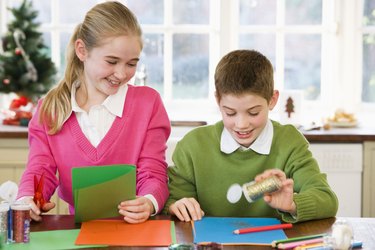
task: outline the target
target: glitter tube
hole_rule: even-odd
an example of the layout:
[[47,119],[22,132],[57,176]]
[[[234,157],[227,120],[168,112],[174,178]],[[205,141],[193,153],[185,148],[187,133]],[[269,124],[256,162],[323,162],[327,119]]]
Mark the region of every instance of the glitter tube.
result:
[[13,215],[13,242],[18,243],[25,243],[29,242],[30,238],[29,239],[30,233],[30,220],[31,222],[30,213],[30,206],[27,204],[15,204],[11,206],[11,207]]
[[264,195],[264,193],[271,193],[276,191],[280,189],[282,185],[280,179],[275,176],[271,176],[259,182],[252,181],[252,182],[247,183],[243,184],[242,189],[245,197],[250,203],[253,202],[258,199]]
[[1,244],[5,244],[7,242],[8,238],[8,219],[9,205],[4,203],[3,203],[1,204],[0,205],[0,242],[1,240],[0,247],[1,245]]

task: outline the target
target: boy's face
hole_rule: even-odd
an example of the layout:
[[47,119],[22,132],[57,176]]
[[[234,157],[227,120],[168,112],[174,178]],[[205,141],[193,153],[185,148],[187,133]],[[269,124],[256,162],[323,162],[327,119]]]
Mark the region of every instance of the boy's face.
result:
[[263,130],[267,122],[269,110],[272,110],[276,104],[278,97],[278,91],[275,92],[269,104],[266,99],[258,95],[247,93],[239,96],[228,94],[230,95],[222,95],[221,100],[218,100],[219,107],[223,118],[223,122],[225,127],[239,144],[245,147],[249,147],[253,143]]

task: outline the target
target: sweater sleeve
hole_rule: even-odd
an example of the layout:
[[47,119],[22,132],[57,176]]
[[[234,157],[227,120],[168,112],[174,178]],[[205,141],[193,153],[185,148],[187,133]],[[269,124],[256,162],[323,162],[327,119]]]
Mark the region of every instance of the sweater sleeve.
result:
[[[139,159],[137,165],[137,195],[152,195],[156,200],[158,205],[156,213],[158,213],[162,210],[169,195],[167,180],[167,165],[165,156],[166,148],[167,148],[166,143],[170,134],[171,127],[169,119],[159,94],[155,94],[152,99],[153,100],[150,114],[148,122],[147,129]],[[144,99],[149,97],[140,97]]]
[[321,173],[317,162],[313,157],[311,152],[309,149],[309,145],[305,138],[297,131],[293,135],[297,142],[292,146],[285,170],[288,178],[292,178],[294,181],[294,198],[293,198],[297,208],[297,216],[293,218],[294,217],[287,213],[282,213],[283,220],[289,222],[299,222],[309,220],[326,218],[335,216],[338,208],[338,201],[336,195],[330,187],[327,181],[327,177],[325,173]]
[[33,116],[29,124],[28,129],[29,154],[27,164],[24,172],[20,180],[17,198],[34,195],[34,174],[39,178],[44,173],[44,190],[43,194],[45,200],[49,200],[55,191],[58,185],[58,181],[56,175],[56,170],[57,168],[52,154],[49,145],[47,131],[43,125],[39,123],[39,109],[42,101],[39,101],[36,113]]
[[169,183],[168,184],[170,195],[163,211],[163,213],[168,214],[169,206],[178,200],[185,197],[194,198],[198,201],[198,196],[196,190],[196,186],[195,179],[193,162],[190,156],[188,148],[189,143],[186,143],[186,137],[179,142],[177,144],[173,154],[172,158],[174,165],[169,167],[168,170]]

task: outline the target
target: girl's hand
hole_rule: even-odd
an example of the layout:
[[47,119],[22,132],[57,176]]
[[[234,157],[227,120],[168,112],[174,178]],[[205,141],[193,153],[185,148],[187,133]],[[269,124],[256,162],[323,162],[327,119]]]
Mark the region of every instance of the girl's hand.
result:
[[148,198],[141,196],[140,196],[133,200],[129,200],[121,202],[119,206],[118,205],[119,213],[124,216],[124,220],[129,223],[140,223],[146,221],[151,215],[154,211],[154,207],[152,203]]
[[22,203],[29,204],[31,209],[30,212],[30,216],[32,220],[37,221],[41,221],[42,219],[42,212],[45,213],[49,211],[55,207],[55,203],[51,202],[46,202],[41,209],[37,207],[33,200],[33,197],[30,196],[19,199],[18,201],[22,201]]
[[255,181],[258,182],[264,179],[273,175],[277,176],[280,180],[282,184],[281,189],[275,192],[264,194],[264,201],[274,208],[282,211],[287,212],[293,215],[296,214],[296,206],[293,200],[294,190],[293,191],[294,181],[291,179],[287,179],[285,173],[278,169],[270,169],[272,170],[267,170],[261,174],[255,177]]
[[169,213],[178,217],[181,221],[185,221],[187,222],[191,220],[201,220],[204,215],[204,211],[202,210],[201,209],[199,203],[194,199],[196,198],[183,198],[170,205],[169,209]]

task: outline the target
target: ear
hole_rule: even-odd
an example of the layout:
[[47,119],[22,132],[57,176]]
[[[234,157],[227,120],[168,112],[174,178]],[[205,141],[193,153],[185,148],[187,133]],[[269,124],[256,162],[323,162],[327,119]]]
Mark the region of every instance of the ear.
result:
[[269,110],[271,110],[276,106],[279,96],[279,92],[278,90],[274,90],[273,96],[272,96],[270,101],[269,104]]
[[80,39],[77,39],[75,42],[75,52],[78,58],[82,61],[84,61],[87,57],[88,53],[85,46],[84,42]]

